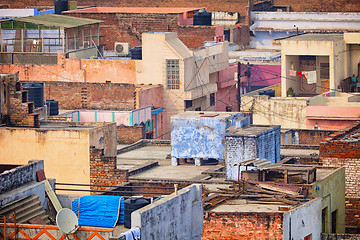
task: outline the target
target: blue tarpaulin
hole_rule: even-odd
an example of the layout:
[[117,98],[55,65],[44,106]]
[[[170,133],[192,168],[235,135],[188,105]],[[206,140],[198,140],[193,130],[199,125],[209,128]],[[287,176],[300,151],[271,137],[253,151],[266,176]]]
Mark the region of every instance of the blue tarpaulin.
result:
[[78,217],[79,225],[82,226],[109,227],[110,228],[115,227],[116,223],[124,224],[124,198],[120,196],[110,196],[96,195],[94,196],[84,196],[78,199],[73,200],[72,205],[72,209]]

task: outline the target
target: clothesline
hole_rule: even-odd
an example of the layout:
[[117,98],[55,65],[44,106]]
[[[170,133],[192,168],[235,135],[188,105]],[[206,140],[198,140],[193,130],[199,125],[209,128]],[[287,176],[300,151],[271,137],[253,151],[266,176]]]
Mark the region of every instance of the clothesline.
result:
[[305,78],[307,79],[307,83],[310,84],[316,84],[317,82],[317,72],[316,70],[312,71],[303,71],[289,70],[289,76],[296,76],[300,77]]

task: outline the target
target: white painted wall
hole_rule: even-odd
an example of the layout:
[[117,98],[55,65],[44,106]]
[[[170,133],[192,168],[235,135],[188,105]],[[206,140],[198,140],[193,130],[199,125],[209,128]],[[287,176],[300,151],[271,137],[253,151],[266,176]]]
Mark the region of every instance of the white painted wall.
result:
[[251,12],[251,20],[255,23],[249,27],[251,31],[257,28],[280,30],[291,30],[296,29],[297,26],[299,30],[311,30],[342,31],[360,31],[360,13],[347,13],[313,12]]
[[297,240],[301,240],[308,235],[312,234],[312,240],[320,240],[322,227],[321,214],[321,204],[322,198],[316,198],[316,199],[309,201],[296,208],[291,210],[284,214],[283,223],[283,239],[285,240],[292,239]]
[[194,184],[192,185],[180,190],[177,195],[174,193],[136,211],[131,214],[131,227],[141,227],[141,239],[152,240],[166,240],[170,239],[185,240],[200,240],[203,229],[203,213],[202,188],[200,184]]

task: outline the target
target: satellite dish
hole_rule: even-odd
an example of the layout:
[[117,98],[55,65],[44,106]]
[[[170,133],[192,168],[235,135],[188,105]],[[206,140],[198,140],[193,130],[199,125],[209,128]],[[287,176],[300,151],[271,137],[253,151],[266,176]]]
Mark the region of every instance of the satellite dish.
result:
[[57,213],[56,218],[56,223],[60,230],[64,232],[66,234],[71,234],[76,232],[79,226],[78,225],[78,219],[75,213],[70,209],[66,208],[63,208]]

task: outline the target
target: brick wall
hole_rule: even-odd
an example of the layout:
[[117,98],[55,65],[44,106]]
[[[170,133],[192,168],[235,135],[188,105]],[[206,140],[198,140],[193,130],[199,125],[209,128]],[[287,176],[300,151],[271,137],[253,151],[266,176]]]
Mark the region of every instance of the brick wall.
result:
[[[242,16],[246,16],[246,7],[248,4],[248,0],[229,0],[225,1],[207,0],[189,0],[167,1],[140,0],[136,1],[114,0],[110,1],[96,0],[77,0],[77,6],[91,6],[132,7],[206,7],[208,11],[222,11],[239,12]],[[309,1],[305,0],[275,0],[274,5],[290,5],[293,11],[308,12],[360,12],[360,5],[358,0],[339,0],[334,2],[330,1],[322,0]],[[8,4],[13,8],[24,8],[30,6],[46,6],[53,5],[54,1],[52,0],[26,0],[18,1],[0,0],[0,4]]]
[[346,225],[360,227],[360,143],[358,134],[360,133],[360,122],[357,122],[342,130],[331,135],[320,144],[319,156],[323,162],[323,166],[336,167],[345,167],[345,174],[346,188],[345,192],[346,202]]
[[[281,144],[290,144],[311,145],[319,145],[323,139],[325,139],[329,137],[329,135],[336,133],[336,131],[326,130],[303,129],[292,129],[287,132],[286,137],[285,136],[285,132],[281,132]],[[287,142],[284,141],[286,140]]]
[[130,43],[130,47],[139,46],[141,45],[141,34],[145,32],[178,32],[179,39],[184,42],[184,44],[190,48],[197,48],[203,46],[204,41],[214,41],[216,27],[212,26],[178,26],[178,14],[151,14],[129,13],[70,13],[66,15],[77,17],[95,19],[103,21],[100,25],[100,35],[104,36],[102,40],[101,44],[105,45],[105,49],[112,50],[115,42],[126,42]]
[[[118,185],[124,182],[128,182],[128,170],[124,170],[116,169],[116,163],[117,159],[115,155],[115,157],[105,157],[102,149],[97,149],[93,147],[90,147],[90,185]],[[106,187],[95,187],[91,186],[90,189],[93,190],[110,190]]]
[[34,127],[39,127],[40,123],[39,118],[39,114],[34,112],[34,106],[33,102],[28,102],[28,96],[27,91],[23,91],[21,84],[18,80],[20,76],[17,74],[9,74],[1,77],[0,82],[1,97],[0,95],[1,103],[1,121],[11,126]]
[[220,213],[210,212],[204,214],[204,230],[202,234],[202,240],[226,239],[231,240],[246,239],[269,240],[267,239],[278,240],[283,239],[283,228],[282,224],[283,218],[283,213],[257,213],[251,212],[247,213],[241,212],[226,212]]
[[51,98],[59,102],[59,108],[64,109],[85,109],[108,110],[113,110],[126,111],[135,109],[136,103],[135,85],[122,83],[94,83],[72,82],[45,82],[44,93],[47,99]]
[[144,138],[144,132],[145,130],[143,126],[130,126],[120,125],[118,126],[117,127],[117,143],[120,144],[129,144],[134,143]]

